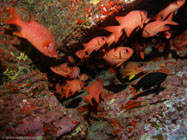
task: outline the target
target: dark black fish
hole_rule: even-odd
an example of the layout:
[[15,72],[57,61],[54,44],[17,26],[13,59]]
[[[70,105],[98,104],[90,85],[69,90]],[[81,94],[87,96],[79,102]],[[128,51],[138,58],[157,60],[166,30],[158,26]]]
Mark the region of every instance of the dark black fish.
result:
[[82,98],[80,97],[73,99],[64,104],[66,108],[76,108],[78,105],[79,107],[79,105],[82,100]]
[[145,76],[140,80],[138,81],[136,85],[132,85],[135,89],[137,91],[142,88],[142,90],[146,90],[149,89],[154,86],[159,87],[160,87],[161,83],[166,79],[167,75],[167,74],[160,72],[153,72],[151,73],[150,73]]
[[130,99],[135,100],[140,97],[145,96],[152,94],[155,94],[153,97],[159,94],[159,92],[163,91],[165,88],[163,87],[157,87],[159,88],[155,87],[157,88],[152,88],[144,91]]

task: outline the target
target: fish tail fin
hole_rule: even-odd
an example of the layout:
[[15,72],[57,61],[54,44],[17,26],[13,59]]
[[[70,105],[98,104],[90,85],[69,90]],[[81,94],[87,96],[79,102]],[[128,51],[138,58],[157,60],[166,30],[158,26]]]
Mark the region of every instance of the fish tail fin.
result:
[[174,25],[178,25],[178,23],[173,21],[172,22],[173,15],[173,11],[168,17],[165,22],[166,22],[166,24]]
[[132,86],[136,91],[136,92],[141,88],[137,85],[132,85]]
[[14,7],[10,7],[12,8],[9,8],[8,12],[12,17],[9,18],[5,20],[5,23],[8,24],[15,24],[21,27],[25,24],[20,18],[17,13]]
[[77,57],[81,59],[81,60],[85,57],[86,53],[85,55],[85,49],[83,50],[79,50],[75,53]]
[[104,28],[106,30],[115,34],[115,43],[117,43],[119,39],[123,32],[122,33],[122,29],[121,26],[108,26]]
[[69,88],[65,86],[62,87],[62,88],[65,92],[66,100],[69,96]]
[[[82,96],[87,100],[88,100],[91,105],[94,106],[92,102],[92,99],[90,95],[88,96]],[[89,92],[89,87],[84,87],[84,90],[88,92]]]
[[82,97],[89,101],[89,103],[93,106],[94,106],[92,102],[92,100],[91,96],[84,96]]

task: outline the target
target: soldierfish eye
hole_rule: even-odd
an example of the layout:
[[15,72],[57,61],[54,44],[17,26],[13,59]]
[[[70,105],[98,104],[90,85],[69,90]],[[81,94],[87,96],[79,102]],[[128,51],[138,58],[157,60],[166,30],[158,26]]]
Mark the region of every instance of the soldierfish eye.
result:
[[102,37],[102,41],[103,40],[106,38]]
[[139,64],[138,65],[139,68],[143,66],[143,64],[141,63]]
[[143,11],[145,15],[147,15],[147,11]]
[[128,49],[125,50],[127,54],[129,51]]

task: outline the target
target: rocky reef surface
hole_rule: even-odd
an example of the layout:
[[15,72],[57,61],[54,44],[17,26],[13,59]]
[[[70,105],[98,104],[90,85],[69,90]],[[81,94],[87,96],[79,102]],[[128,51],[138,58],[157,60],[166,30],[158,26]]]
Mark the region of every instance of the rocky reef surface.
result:
[[[145,95],[140,94],[144,91],[136,92],[132,86],[138,81],[137,79],[127,83],[122,80],[114,73],[107,69],[95,70],[89,72],[90,69],[84,71],[93,74],[87,83],[88,85],[97,78],[100,78],[103,82],[105,93],[101,95],[99,104],[95,104],[95,106],[91,106],[84,98],[88,93],[83,90],[67,99],[59,99],[55,87],[56,83],[64,84],[65,78],[55,74],[50,70],[50,66],[62,63],[67,61],[66,56],[71,55],[79,48],[80,44],[101,33],[100,31],[111,19],[104,21],[105,18],[112,17],[114,13],[121,9],[125,9],[127,3],[133,2],[132,1],[122,0],[117,0],[113,1],[109,0],[47,0],[43,1],[23,0],[25,1],[15,0],[4,0],[0,2],[0,13],[0,87],[0,139],[31,139],[43,140],[47,139],[72,140],[135,140],[139,139],[143,140],[154,139],[162,140],[166,139],[185,140],[187,135],[187,117],[186,113],[187,97],[187,68],[186,47],[184,51],[177,51],[177,55],[182,56],[177,58],[170,52],[165,56],[158,55],[150,60],[145,59],[147,69],[146,73],[153,72],[163,72],[169,75],[162,84],[163,90],[157,94],[154,92],[149,92]],[[12,35],[12,32],[18,29],[17,27],[4,24],[4,20],[8,15],[6,9],[10,7],[15,7],[19,15],[25,21],[29,21],[31,12],[33,13],[35,20],[51,30],[57,40],[58,47],[57,48],[62,58],[58,60],[44,56],[39,52],[29,43],[24,39]],[[149,52],[149,47],[145,51]],[[103,35],[107,34],[104,31]],[[92,60],[91,65],[94,65]],[[140,79],[143,75],[137,78]]]

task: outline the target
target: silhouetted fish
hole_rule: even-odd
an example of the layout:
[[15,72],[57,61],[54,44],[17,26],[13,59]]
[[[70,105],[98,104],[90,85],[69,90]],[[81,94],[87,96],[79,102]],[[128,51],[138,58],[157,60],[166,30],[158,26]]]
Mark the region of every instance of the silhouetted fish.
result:
[[145,76],[140,80],[138,81],[136,85],[132,85],[136,90],[137,91],[142,88],[142,90],[150,89],[153,85],[154,86],[160,87],[160,84],[166,79],[167,75],[167,74],[160,72],[154,72],[150,73]]
[[150,94],[155,94],[153,97],[159,94],[159,92],[163,91],[165,88],[163,87],[155,87],[157,88],[152,88],[144,91],[130,99],[135,100],[140,97],[149,95]]

